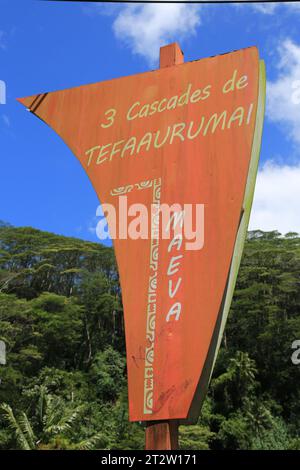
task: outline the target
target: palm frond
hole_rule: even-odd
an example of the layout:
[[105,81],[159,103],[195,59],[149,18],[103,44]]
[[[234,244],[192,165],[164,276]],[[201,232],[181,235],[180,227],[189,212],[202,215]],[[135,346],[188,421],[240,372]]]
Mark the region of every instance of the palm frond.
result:
[[48,435],[52,434],[53,435],[67,432],[67,431],[71,430],[74,423],[77,418],[82,411],[84,407],[80,406],[75,409],[72,409],[68,411],[65,411],[65,415],[63,415],[59,421],[55,422],[56,420],[49,422],[49,424],[45,430],[45,431]]
[[47,389],[44,385],[40,386],[40,393],[38,401],[38,407],[37,407],[39,419],[41,424],[44,424],[45,414],[46,403]]
[[89,438],[85,439],[75,445],[76,449],[81,450],[93,450],[99,444],[103,443],[105,440],[102,433],[98,433],[93,436]]
[[23,432],[21,427],[16,419],[12,409],[8,404],[4,403],[0,405],[0,407],[8,424],[10,429],[14,432],[18,444],[22,450],[32,450],[30,444],[26,438],[26,437]]
[[31,448],[32,449],[36,448],[36,437],[33,430],[31,425],[25,412],[22,412],[22,414],[19,420],[20,422],[20,426],[24,435],[25,435]]

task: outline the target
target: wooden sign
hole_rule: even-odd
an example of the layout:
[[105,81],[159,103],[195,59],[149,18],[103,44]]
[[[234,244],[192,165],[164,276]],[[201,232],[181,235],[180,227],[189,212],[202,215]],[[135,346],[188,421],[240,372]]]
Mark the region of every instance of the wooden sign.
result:
[[[126,196],[126,204],[140,203],[151,211],[151,229],[148,238],[133,239],[117,234],[114,245],[121,283],[125,320],[130,419],[134,421],[175,420],[192,423],[198,416],[216,357],[230,305],[249,219],[259,155],[264,110],[265,88],[264,63],[260,61],[257,48],[253,47],[218,56],[185,63],[177,44],[161,49],[161,68],[150,72],[23,98],[19,101],[56,131],[77,157],[87,174],[101,202],[117,206],[121,196]],[[197,228],[198,246],[187,246],[190,241],[184,236],[165,239],[157,235],[161,229],[160,207],[173,204],[202,206],[203,224]],[[120,222],[110,231],[119,230]]]

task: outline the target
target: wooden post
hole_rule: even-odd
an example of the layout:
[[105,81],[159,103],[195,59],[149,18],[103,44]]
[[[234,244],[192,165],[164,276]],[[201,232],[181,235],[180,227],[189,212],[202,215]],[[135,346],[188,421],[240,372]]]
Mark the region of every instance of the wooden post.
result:
[[[150,421],[146,423],[145,440],[145,450],[173,450],[178,449],[178,420],[166,420],[164,421]],[[160,48],[160,68],[163,68],[181,64],[184,62],[184,56],[180,47],[177,43],[173,43]]]
[[178,43],[173,43],[166,46],[161,47],[160,50],[160,68],[163,68],[181,64],[184,62],[184,55]]
[[167,420],[165,421],[151,421],[146,423],[145,448],[147,450],[175,450],[179,448],[178,443],[178,420]]

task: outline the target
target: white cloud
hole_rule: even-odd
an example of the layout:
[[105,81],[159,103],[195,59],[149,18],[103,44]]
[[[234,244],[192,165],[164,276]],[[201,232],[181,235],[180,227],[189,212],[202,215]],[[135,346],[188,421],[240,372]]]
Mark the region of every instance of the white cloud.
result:
[[251,6],[257,11],[266,14],[273,14],[277,8],[278,6],[278,4],[274,3],[258,3]]
[[[159,49],[161,45],[175,41],[175,40],[182,41],[186,38],[192,36],[201,22],[203,14],[207,13],[210,6],[197,4],[181,4],[174,0],[174,3],[168,3],[154,4],[149,0],[149,3],[139,4],[137,0],[135,4],[128,4],[124,1],[114,5],[104,5],[102,4],[84,5],[83,12],[91,16],[96,15],[114,16],[113,29],[115,34],[118,39],[126,44],[135,53],[145,57],[152,66],[158,60]],[[294,12],[300,5],[288,4],[284,6],[273,3],[268,3],[248,4],[246,5],[232,5],[232,8],[240,8],[248,6],[259,14],[266,14],[271,15],[280,7],[285,8]]]
[[116,37],[122,40],[131,47],[133,52],[145,56],[152,65],[157,59],[160,46],[176,40],[181,40],[196,33],[196,28],[200,23],[200,9],[199,5],[189,4],[191,5],[174,3],[172,4],[158,4],[128,5],[122,9],[114,22],[113,27]]
[[296,11],[296,10],[300,11],[300,4],[298,3],[288,3],[286,4],[287,8],[289,8],[291,12]]
[[300,103],[298,98],[300,94],[300,46],[291,40],[286,38],[282,43],[278,49],[279,60],[277,66],[279,73],[277,80],[268,82],[267,87],[267,115],[270,120],[283,126],[289,137],[299,144],[300,140]]
[[275,13],[280,8],[285,8],[288,13],[292,13],[298,10],[299,12],[300,8],[300,4],[294,3],[287,3],[283,4],[279,3],[275,3],[269,2],[271,3],[256,3],[251,5],[252,8],[258,12],[270,15]]
[[[201,18],[203,13],[208,11],[208,5],[180,4],[175,1],[171,4],[150,4],[129,5],[121,7],[113,24],[113,29],[118,39],[122,40],[130,47],[133,52],[143,56],[152,64],[157,60],[160,46],[176,40],[182,40],[195,34],[197,26],[201,23]],[[256,4],[251,6],[255,11],[265,14],[273,14],[278,5],[271,3],[268,4]]]
[[284,234],[290,231],[294,231],[300,233],[300,165],[296,166],[279,166],[269,161],[258,173],[253,205],[249,226],[250,230],[260,229],[266,231],[277,230],[281,233]]

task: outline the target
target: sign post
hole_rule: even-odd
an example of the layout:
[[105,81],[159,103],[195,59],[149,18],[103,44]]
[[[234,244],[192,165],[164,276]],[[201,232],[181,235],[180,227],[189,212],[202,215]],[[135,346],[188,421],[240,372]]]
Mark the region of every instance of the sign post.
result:
[[178,420],[167,420],[165,421],[157,422],[155,421],[146,423],[145,440],[145,450],[174,450],[179,449],[178,438]]
[[114,245],[121,285],[125,324],[130,420],[146,422],[146,449],[174,449],[178,447],[178,425],[197,422],[216,359],[230,306],[248,227],[259,157],[263,123],[265,96],[265,69],[256,46],[186,63],[178,44],[172,44],[160,50],[160,68],[149,72],[47,93],[43,93],[19,99],[26,108],[50,126],[67,144],[86,172],[104,208]]
[[[165,420],[167,421],[151,422],[146,422],[145,439],[145,450],[174,450],[179,448],[178,439],[178,420]],[[160,48],[160,68],[168,67],[181,64],[184,62],[184,56],[180,47],[176,42]]]

